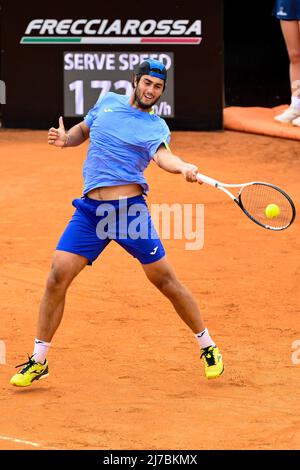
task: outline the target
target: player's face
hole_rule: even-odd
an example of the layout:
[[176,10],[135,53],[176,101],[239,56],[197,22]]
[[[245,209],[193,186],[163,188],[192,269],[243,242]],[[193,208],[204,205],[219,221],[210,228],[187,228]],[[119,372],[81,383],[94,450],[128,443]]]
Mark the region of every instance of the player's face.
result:
[[158,101],[161,96],[163,92],[164,85],[164,81],[162,79],[150,76],[151,75],[142,75],[134,91],[134,98],[135,104],[139,109],[146,110],[150,108]]

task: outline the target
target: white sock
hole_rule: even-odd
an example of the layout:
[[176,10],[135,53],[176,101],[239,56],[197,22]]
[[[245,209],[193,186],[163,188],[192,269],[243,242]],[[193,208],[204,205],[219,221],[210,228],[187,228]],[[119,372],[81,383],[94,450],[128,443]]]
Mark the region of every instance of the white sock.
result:
[[40,340],[36,338],[34,342],[33,360],[34,359],[37,363],[38,362],[42,364],[44,363],[49,349],[51,345],[51,343],[48,343]]
[[300,111],[300,98],[299,98],[296,96],[292,96],[291,99],[291,105],[296,109]]
[[201,349],[211,346],[215,346],[215,344],[211,337],[210,336],[207,328],[206,327],[203,331],[197,334],[195,334],[195,336],[199,344]]

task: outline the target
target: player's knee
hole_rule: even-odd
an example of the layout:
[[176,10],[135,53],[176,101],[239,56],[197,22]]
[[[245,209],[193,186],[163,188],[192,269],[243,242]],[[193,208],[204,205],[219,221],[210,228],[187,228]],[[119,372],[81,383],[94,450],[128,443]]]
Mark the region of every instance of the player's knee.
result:
[[158,289],[164,294],[168,296],[173,294],[177,292],[181,285],[175,277],[171,275],[165,275],[156,280],[155,284]]
[[295,64],[300,63],[300,50],[296,49],[297,50],[291,50],[289,53],[289,59],[291,63],[291,64]]
[[47,289],[50,291],[55,291],[62,290],[66,289],[70,282],[68,273],[64,267],[53,265],[47,280]]

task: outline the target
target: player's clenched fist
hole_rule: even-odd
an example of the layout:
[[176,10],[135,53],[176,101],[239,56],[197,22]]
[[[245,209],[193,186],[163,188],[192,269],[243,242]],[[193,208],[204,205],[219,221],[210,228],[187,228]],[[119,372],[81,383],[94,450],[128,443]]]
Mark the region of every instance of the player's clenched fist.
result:
[[191,182],[197,182],[197,178],[196,176],[198,171],[198,167],[195,165],[187,163],[185,163],[182,168],[181,171],[182,174],[186,180],[186,181]]
[[62,147],[66,145],[67,139],[67,133],[66,133],[64,125],[62,115],[59,119],[59,126],[60,127],[56,128],[51,127],[48,132],[48,142],[50,145],[54,145],[58,147]]

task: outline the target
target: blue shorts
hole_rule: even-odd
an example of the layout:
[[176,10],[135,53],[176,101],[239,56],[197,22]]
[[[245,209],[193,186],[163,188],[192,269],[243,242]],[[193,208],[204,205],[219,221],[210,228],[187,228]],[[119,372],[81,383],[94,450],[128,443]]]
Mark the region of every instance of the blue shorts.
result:
[[277,19],[282,20],[300,20],[300,0],[276,0],[273,10],[273,14]]
[[91,199],[86,196],[72,201],[72,205],[76,208],[71,220],[66,228],[59,241],[56,249],[80,255],[86,257],[90,266],[113,239],[129,253],[143,264],[149,264],[162,258],[165,254],[164,248],[152,222],[146,202],[143,196],[139,195],[134,197],[117,200],[110,200],[100,201]]

